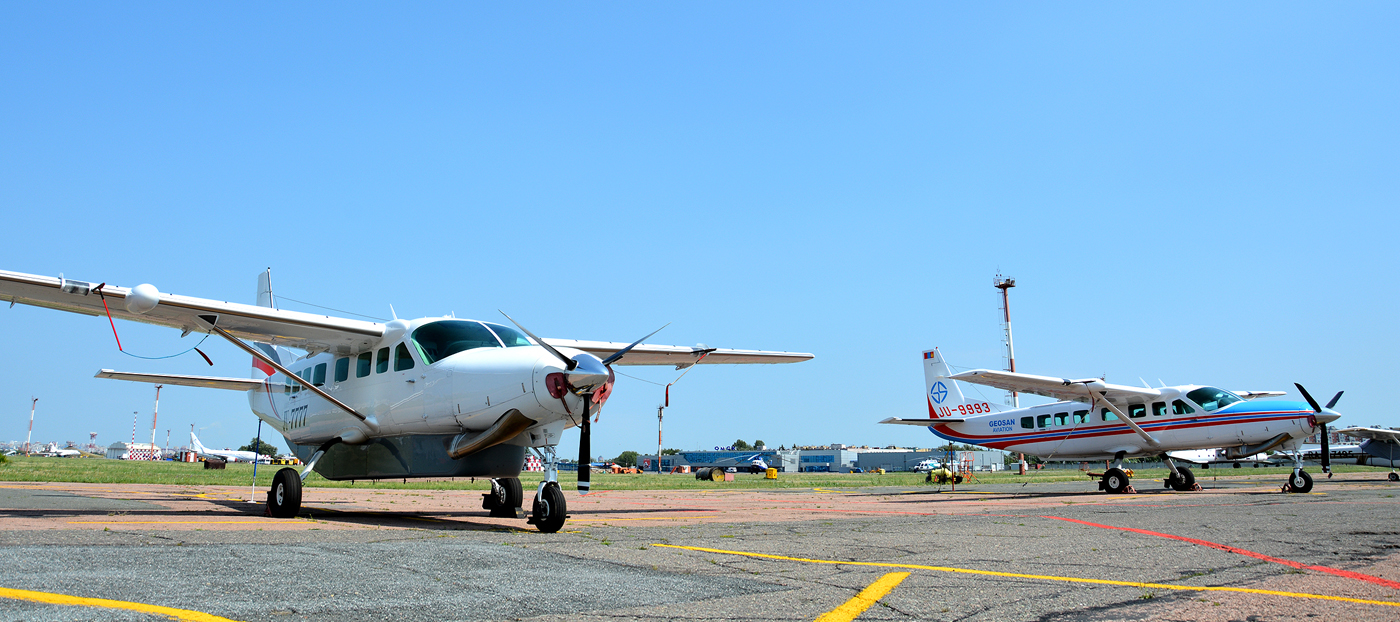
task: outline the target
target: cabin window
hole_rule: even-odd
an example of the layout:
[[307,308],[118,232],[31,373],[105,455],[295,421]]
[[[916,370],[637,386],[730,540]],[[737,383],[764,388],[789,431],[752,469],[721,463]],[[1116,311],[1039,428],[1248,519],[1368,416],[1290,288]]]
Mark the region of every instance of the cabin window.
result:
[[1187,404],[1181,400],[1174,400],[1172,404],[1173,408],[1173,413],[1177,415],[1190,414],[1194,413],[1194,408]]
[[349,371],[349,357],[343,357],[337,359],[335,362],[335,371],[334,378],[337,383],[346,381],[348,379]]
[[418,349],[425,363],[429,365],[463,351],[480,348],[497,348],[501,346],[495,335],[480,323],[472,321],[456,320],[445,320],[430,323],[422,326],[413,332],[412,341]]
[[1188,398],[1202,407],[1205,411],[1211,412],[1243,400],[1227,391],[1211,387],[1203,387],[1192,391],[1187,394]]
[[1080,410],[1073,413],[1073,422],[1076,424],[1089,423],[1089,410]]
[[408,349],[404,343],[399,343],[395,351],[394,368],[395,371],[402,371],[414,368],[414,362],[410,354]]
[[327,367],[327,363],[322,363],[315,366],[312,378],[312,386],[323,386],[325,382]]
[[385,347],[379,349],[377,353],[377,360],[376,373],[383,373],[388,371],[389,367],[390,348]]
[[369,376],[371,372],[373,356],[371,352],[365,352],[358,355],[357,359],[356,374],[357,379]]
[[1114,412],[1107,408],[1103,408],[1101,411],[1101,417],[1102,421],[1114,421],[1119,420],[1117,416]]
[[1033,429],[1034,425],[1034,418],[1030,416],[1026,416],[1021,418],[1020,422],[1022,428],[1027,429]]
[[1038,415],[1037,427],[1042,428],[1049,427],[1051,416],[1050,414]]
[[512,328],[497,324],[483,322],[483,324],[492,330],[506,348],[532,345],[525,335]]
[[1054,416],[1054,422],[1056,426],[1063,426],[1068,425],[1069,413],[1065,412],[1060,413],[1056,413]]
[[1152,405],[1153,416],[1164,416],[1167,412],[1167,408],[1165,402],[1154,402]]
[[1146,404],[1131,404],[1128,408],[1128,416],[1131,418],[1142,418],[1146,416]]

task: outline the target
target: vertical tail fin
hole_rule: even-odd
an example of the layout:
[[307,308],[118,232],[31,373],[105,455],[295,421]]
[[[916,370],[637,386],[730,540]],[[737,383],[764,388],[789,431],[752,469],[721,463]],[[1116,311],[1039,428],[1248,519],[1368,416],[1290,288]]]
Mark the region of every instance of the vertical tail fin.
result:
[[[269,308],[275,308],[275,299],[272,293],[270,267],[263,273],[258,275],[257,305]],[[276,373],[276,369],[255,357],[252,361],[253,373],[252,378],[263,379]],[[279,355],[278,348],[269,344],[254,342],[254,346],[266,354],[281,365],[283,359]]]
[[192,428],[191,433],[191,447],[197,452],[195,453],[203,454],[207,453],[207,449],[202,445]]
[[1006,409],[1001,405],[979,400],[970,401],[965,398],[958,383],[950,378],[952,372],[936,347],[935,349],[924,352],[924,368],[926,383],[926,398],[928,405],[930,418],[958,417],[1004,411]]

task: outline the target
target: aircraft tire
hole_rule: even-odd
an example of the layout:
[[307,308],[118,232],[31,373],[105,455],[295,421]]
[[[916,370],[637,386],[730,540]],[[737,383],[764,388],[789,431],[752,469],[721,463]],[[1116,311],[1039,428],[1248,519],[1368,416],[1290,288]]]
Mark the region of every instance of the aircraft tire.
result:
[[523,492],[519,478],[498,478],[493,480],[499,489],[494,485],[491,493],[483,495],[483,509],[489,510],[492,517],[499,517],[516,518],[516,509],[521,508],[523,501]]
[[1178,467],[1179,478],[1175,478],[1171,479],[1171,486],[1173,490],[1180,491],[1191,491],[1195,484],[1195,479],[1194,475],[1190,469],[1185,467]]
[[1232,467],[1237,469],[1242,467],[1241,463],[1237,462],[1235,462]]
[[1298,493],[1306,493],[1310,492],[1313,486],[1313,482],[1311,476],[1303,470],[1296,470],[1289,478],[1288,482],[1289,488],[1289,492]]
[[1103,489],[1110,494],[1120,494],[1124,492],[1130,484],[1130,479],[1122,469],[1110,468],[1103,474],[1102,479]]
[[285,468],[280,470],[275,474],[272,487],[268,494],[268,511],[271,516],[278,518],[293,518],[298,515],[301,503],[302,482],[299,474],[295,469]]
[[1388,475],[1388,480],[1394,482],[1396,481],[1400,481],[1400,474],[1393,472]]
[[533,522],[539,531],[545,533],[556,533],[562,528],[567,517],[567,509],[564,495],[556,483],[551,482],[546,484],[540,494],[535,499],[533,509]]

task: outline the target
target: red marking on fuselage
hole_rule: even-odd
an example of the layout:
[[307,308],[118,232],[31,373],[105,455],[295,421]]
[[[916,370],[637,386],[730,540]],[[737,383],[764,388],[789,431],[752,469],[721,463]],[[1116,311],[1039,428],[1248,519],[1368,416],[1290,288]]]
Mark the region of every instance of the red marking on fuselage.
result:
[[271,376],[275,373],[275,369],[261,360],[255,358],[253,361],[254,368],[264,372],[266,375]]

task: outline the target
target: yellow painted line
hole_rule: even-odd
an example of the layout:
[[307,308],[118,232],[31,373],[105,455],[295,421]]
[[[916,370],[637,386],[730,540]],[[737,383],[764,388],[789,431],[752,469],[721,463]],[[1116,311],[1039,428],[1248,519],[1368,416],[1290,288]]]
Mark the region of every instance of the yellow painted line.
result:
[[194,622],[235,622],[229,619],[201,612],[140,603],[96,598],[78,597],[60,594],[4,588],[0,588],[0,598],[59,605],[80,606],[127,610],[167,616],[174,620]]
[[281,524],[286,524],[286,521],[68,521],[67,524],[268,524],[272,525]]
[[716,517],[719,515],[702,515],[699,516],[663,517],[624,518],[592,518],[578,519],[578,522],[627,521],[654,520],[683,520],[699,518],[707,518]]
[[665,544],[653,544],[653,546],[721,554],[821,564],[929,570],[954,573],[1092,584],[1186,591],[1214,591],[1259,594],[1297,598],[1326,600],[1396,607],[1400,607],[1400,602],[1378,601],[1317,594],[1215,586],[1194,586],[1081,578],[1050,575],[1039,575],[947,567],[879,562],[857,562],[800,558],[757,553]]
[[813,490],[814,492],[825,493],[850,494],[861,494],[857,491],[844,491],[832,490],[820,488],[814,488]]
[[882,577],[863,590],[854,597],[838,607],[816,619],[816,622],[850,622],[886,595],[908,577],[912,573],[906,572],[887,573]]

